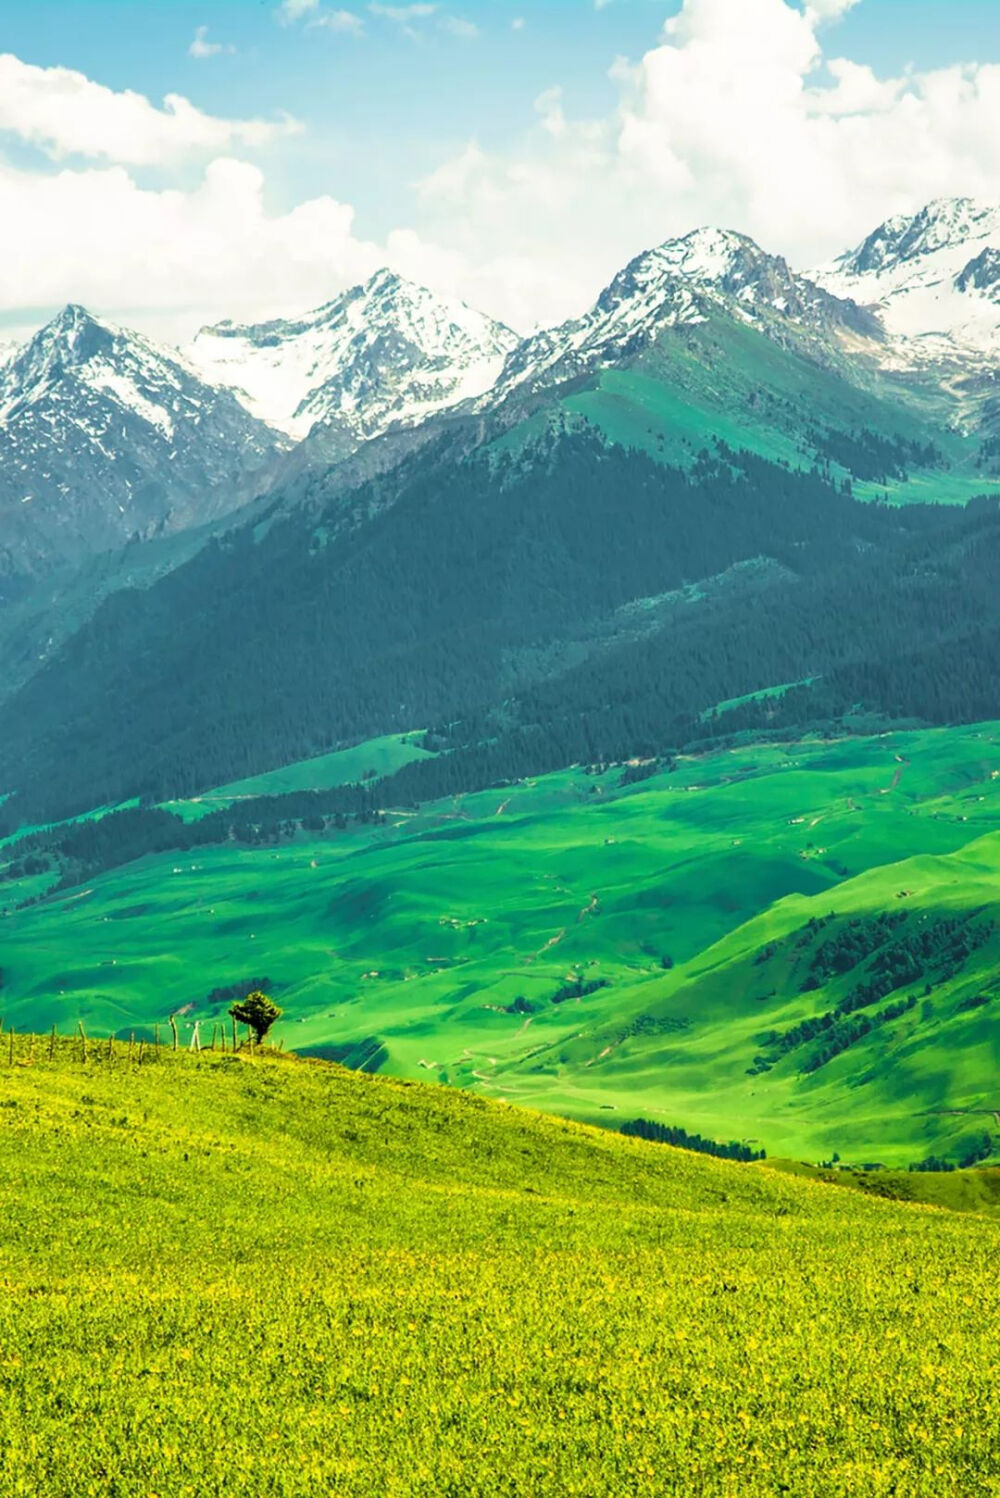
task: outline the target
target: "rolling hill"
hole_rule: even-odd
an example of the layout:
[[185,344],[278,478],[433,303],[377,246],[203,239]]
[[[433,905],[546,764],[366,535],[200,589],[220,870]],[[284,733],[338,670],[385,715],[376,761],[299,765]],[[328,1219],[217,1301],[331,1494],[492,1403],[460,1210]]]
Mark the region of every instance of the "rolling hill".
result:
[[416,1498],[477,1492],[523,1498],[543,1492],[590,1498],[802,1494],[968,1498],[989,1493],[998,1453],[994,1339],[998,1226],[988,1218],[879,1201],[756,1166],[739,1166],[436,1090],[264,1054],[177,1056],[161,1051],[59,1044],[21,1037],[0,1066],[0,1186],[5,1293],[0,1298],[0,1493],[214,1493],[227,1498],[252,1490],[292,1498],[316,1493]]
[[[224,990],[242,981],[265,980],[287,1012],[281,1033],[287,1046],[617,1126],[635,1117],[806,1158],[906,1166],[936,1154],[958,1163],[990,1137],[989,1153],[999,1153],[995,980],[1000,949],[1000,732],[995,724],[827,741],[743,745],[681,757],[674,763],[577,769],[415,807],[392,801],[393,779],[371,783],[367,805],[384,807],[381,816],[331,816],[309,792],[250,803],[228,792],[171,808],[184,818],[156,831],[159,854],[129,843],[106,871],[78,864],[61,890],[54,855],[7,847],[2,1003],[8,1026],[149,1034],[175,1010],[206,1039],[229,1005]],[[338,764],[319,760],[299,767],[297,786],[338,780]]]

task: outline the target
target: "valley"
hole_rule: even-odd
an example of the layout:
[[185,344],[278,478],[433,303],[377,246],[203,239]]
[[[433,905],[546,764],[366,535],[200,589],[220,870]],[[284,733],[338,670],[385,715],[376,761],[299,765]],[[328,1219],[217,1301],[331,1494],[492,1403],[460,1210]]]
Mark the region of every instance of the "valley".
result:
[[[176,1010],[206,1044],[228,1001],[210,995],[240,981],[265,978],[287,1013],[279,1033],[288,1048],[442,1083],[614,1127],[639,1116],[718,1139],[739,1138],[773,1154],[908,1166],[934,1154],[957,1160],[987,1132],[997,1147],[996,977],[1000,940],[1000,727],[994,724],[853,738],[746,744],[681,757],[673,764],[574,770],[394,811],[390,779],[373,782],[377,820],[349,820],[320,833],[282,822],[280,794],[336,783],[340,761],[320,760],[169,808],[194,823],[226,800],[242,818],[248,790],[280,796],[267,804],[275,831],[255,847],[231,841],[149,856],[50,894],[51,872],[3,883],[3,1006],[8,1026],[148,1036]],[[811,1070],[817,1038],[771,1053],[760,1037],[830,1013],[871,974],[880,952],[949,921],[983,937],[958,956],[949,932],[858,1013],[869,1018],[913,996],[914,1004]],[[847,964],[813,976],[818,949],[852,924],[868,929],[888,914],[894,925]],[[374,745],[346,763],[373,769],[384,746]]]
[[0,1498],[1000,1498],[1000,58],[1000,8],[973,0],[608,0],[82,4],[40,0],[0,15]]
[[3,1020],[15,1028],[148,1035],[173,1012],[203,1040],[220,1021],[232,986],[265,978],[286,1011],[281,1039],[298,1053],[443,1084],[617,1129],[636,1120],[779,1156],[897,1167],[990,1158],[1000,1149],[996,1072],[1000,503],[989,379],[995,312],[990,250],[1000,216],[958,199],[888,223],[831,266],[808,277],[739,232],[701,228],[636,255],[581,316],[526,336],[386,269],[301,317],[213,324],[172,352],[71,305],[3,363],[0,432],[26,473],[59,449],[73,474],[8,509],[6,596],[0,615]]

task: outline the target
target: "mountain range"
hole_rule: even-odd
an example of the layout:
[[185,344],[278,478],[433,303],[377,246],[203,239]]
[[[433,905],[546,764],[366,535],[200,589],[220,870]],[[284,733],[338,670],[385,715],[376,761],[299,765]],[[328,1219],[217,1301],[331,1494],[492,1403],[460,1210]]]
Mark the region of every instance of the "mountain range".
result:
[[[205,328],[184,351],[166,349],[70,306],[0,365],[0,655],[10,706],[0,757],[8,814],[53,814],[133,794],[195,788],[381,732],[447,722],[462,753],[527,732],[552,739],[541,758],[684,736],[712,704],[789,681],[813,681],[802,714],[838,714],[862,672],[867,708],[918,717],[930,701],[927,662],[912,669],[925,686],[898,701],[899,651],[958,651],[973,627],[991,628],[992,493],[1000,450],[992,433],[1000,209],[957,199],[888,222],[832,265],[807,277],[734,231],[701,229],[635,257],[582,317],[522,339],[493,320],[384,271],[301,319]],[[784,640],[735,651],[723,643],[750,598],[783,622]],[[663,700],[642,703],[642,671],[662,681]],[[804,627],[798,590],[809,586],[816,622]],[[895,600],[896,617],[873,622],[876,598]],[[534,762],[510,748],[509,767]]]
[[798,1151],[851,1147],[860,1159],[981,1159],[989,1093],[998,911],[993,896],[1000,668],[1000,447],[996,429],[992,259],[1000,252],[1000,211],[955,201],[886,224],[832,266],[804,276],[739,233],[701,229],[635,257],[582,317],[526,337],[385,272],[301,319],[205,329],[185,351],[166,349],[71,306],[0,364],[3,580],[0,602],[0,810],[4,1012],[19,1026],[153,1027],[168,1004],[217,1021],[221,996],[267,971],[301,1027],[296,1049],[499,1093],[601,1122],[620,1105],[660,1117],[668,1084],[684,1125],[727,1139],[732,1128]]
[[384,271],[305,316],[251,325],[224,322],[203,329],[184,351],[169,349],[69,305],[23,347],[5,346],[0,364],[0,563],[8,580],[116,547],[126,541],[212,522],[283,480],[282,456],[312,433],[311,454],[323,464],[348,457],[373,439],[452,413],[523,411],[534,395],[629,363],[670,334],[692,336],[721,316],[840,376],[847,384],[909,404],[930,403],[942,425],[968,431],[992,421],[992,377],[1000,334],[1000,207],[962,199],[932,203],[916,215],[889,219],[855,249],[807,277],[734,232],[702,229],[635,257],[582,317],[522,338],[487,316]]

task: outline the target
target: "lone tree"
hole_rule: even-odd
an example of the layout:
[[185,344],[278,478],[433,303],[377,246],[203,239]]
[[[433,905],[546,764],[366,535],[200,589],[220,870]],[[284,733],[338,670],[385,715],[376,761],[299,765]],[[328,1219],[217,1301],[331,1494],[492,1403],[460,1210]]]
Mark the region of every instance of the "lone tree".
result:
[[228,1012],[234,1020],[249,1027],[254,1032],[257,1046],[261,1043],[273,1024],[282,1015],[282,1010],[274,1004],[270,997],[257,989],[231,1006]]

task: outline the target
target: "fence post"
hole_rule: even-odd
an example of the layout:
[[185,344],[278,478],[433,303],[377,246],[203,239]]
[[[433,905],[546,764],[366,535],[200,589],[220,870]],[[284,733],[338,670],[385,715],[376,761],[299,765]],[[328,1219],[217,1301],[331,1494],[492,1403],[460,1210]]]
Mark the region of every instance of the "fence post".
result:
[[174,1016],[172,1013],[169,1017],[169,1021],[172,1033],[172,1050],[176,1051],[178,1048],[178,1034]]
[[78,1028],[81,1041],[82,1059],[85,1063],[87,1059],[87,1039],[85,1029],[82,1020],[78,1020]]
[[13,1066],[14,1054],[14,1027],[10,1027],[9,1034],[9,1051],[8,1062],[9,1066]]
[[235,1016],[232,1016],[232,1047],[234,1055],[238,1048],[237,1041],[237,1025]]
[[109,1035],[108,1039],[107,1058],[109,1062],[113,1059],[113,1031]]
[[160,1044],[159,1033],[159,1022],[154,1022],[154,1047],[158,1049]]

